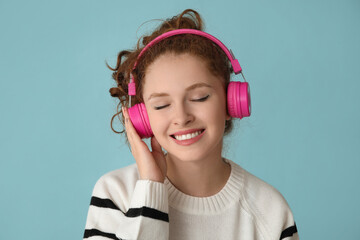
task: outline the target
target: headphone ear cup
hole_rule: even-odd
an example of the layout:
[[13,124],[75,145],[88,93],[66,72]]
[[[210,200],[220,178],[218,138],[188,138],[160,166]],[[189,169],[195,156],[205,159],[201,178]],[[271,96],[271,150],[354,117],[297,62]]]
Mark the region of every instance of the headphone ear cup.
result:
[[227,106],[228,112],[231,117],[238,118],[249,117],[251,114],[251,106],[250,91],[249,84],[246,82],[231,82],[228,84],[227,93]]
[[153,132],[152,132],[148,116],[144,102],[143,103],[137,104],[132,107],[128,109],[130,119],[139,136],[142,138],[149,138],[153,136]]

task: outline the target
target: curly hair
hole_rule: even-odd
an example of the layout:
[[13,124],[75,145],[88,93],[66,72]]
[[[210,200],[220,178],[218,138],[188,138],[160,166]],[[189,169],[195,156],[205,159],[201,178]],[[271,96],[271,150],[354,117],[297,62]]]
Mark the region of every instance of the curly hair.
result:
[[[223,79],[225,90],[230,81],[230,75],[233,71],[230,63],[226,55],[221,48],[210,40],[200,36],[191,34],[177,35],[164,39],[151,47],[138,59],[139,54],[146,45],[154,39],[162,34],[175,29],[194,29],[203,31],[204,25],[199,13],[191,9],[186,9],[180,14],[171,18],[166,20],[148,36],[142,36],[138,41],[135,49],[122,51],[118,54],[116,66],[113,68],[107,64],[108,68],[113,71],[112,76],[116,83],[116,87],[112,87],[109,91],[112,97],[118,98],[119,102],[117,106],[117,113],[112,116],[110,125],[112,130],[116,133],[124,133],[125,130],[119,132],[113,129],[113,121],[116,116],[122,116],[120,106],[129,106],[128,84],[130,81],[130,75],[133,75],[136,86],[136,96],[133,96],[131,103],[132,106],[143,101],[142,95],[143,83],[147,67],[161,55],[167,53],[181,54],[188,53],[198,57],[205,61],[207,67],[212,74]],[[224,136],[231,132],[233,126],[232,119],[226,121],[225,125]],[[124,127],[124,119],[119,117],[122,124]],[[135,69],[132,68],[137,61],[137,65]]]

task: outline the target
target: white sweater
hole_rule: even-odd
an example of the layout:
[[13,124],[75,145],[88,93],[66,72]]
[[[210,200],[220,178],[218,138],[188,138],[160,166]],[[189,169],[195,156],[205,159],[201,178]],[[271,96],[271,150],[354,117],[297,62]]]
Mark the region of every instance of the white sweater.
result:
[[136,164],[110,172],[101,177],[95,185],[88,213],[84,238],[89,240],[100,239],[120,239],[131,240],[135,239],[158,240],[220,239],[225,240],[235,239],[254,240],[277,240],[281,239],[292,240],[299,239],[296,227],[292,213],[285,199],[276,189],[248,172],[231,160],[225,160],[231,164],[231,174],[226,184],[221,191],[211,197],[195,197],[184,194],[174,187],[166,177],[164,184],[148,180],[140,180]]

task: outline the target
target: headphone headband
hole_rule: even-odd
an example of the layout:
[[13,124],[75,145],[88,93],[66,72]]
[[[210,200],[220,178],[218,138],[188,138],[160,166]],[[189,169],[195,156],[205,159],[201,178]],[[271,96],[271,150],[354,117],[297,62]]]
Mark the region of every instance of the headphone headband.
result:
[[234,56],[232,52],[219,40],[215,37],[205,32],[199,30],[191,29],[175,29],[177,30],[172,30],[160,35],[154,39],[144,47],[138,56],[137,60],[134,65],[133,69],[135,69],[138,63],[138,59],[151,47],[162,40],[175,35],[190,34],[198,35],[206,38],[209,39],[219,46],[224,52],[227,56],[230,61],[233,68],[235,74],[241,73],[242,69],[238,61]]

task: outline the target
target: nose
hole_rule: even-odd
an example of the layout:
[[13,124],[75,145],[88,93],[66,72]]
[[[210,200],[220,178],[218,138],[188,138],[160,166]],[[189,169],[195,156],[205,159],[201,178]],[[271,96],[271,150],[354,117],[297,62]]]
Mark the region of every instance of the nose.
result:
[[177,104],[175,108],[174,109],[173,120],[173,124],[179,126],[186,126],[192,122],[193,122],[195,118],[190,108],[184,104]]

